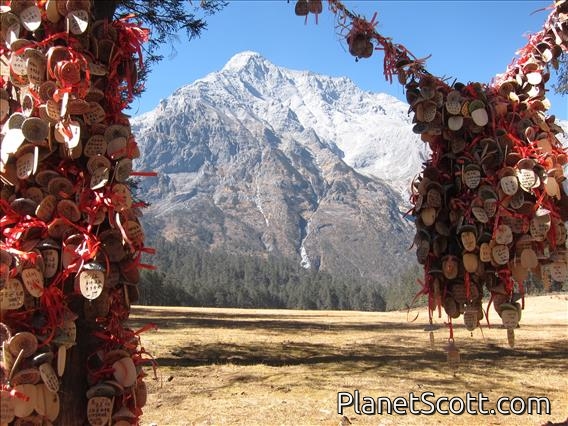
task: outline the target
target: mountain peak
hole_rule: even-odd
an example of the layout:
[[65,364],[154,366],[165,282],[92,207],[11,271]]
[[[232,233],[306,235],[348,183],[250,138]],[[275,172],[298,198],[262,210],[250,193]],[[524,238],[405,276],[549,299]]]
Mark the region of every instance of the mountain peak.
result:
[[223,68],[224,71],[231,70],[240,70],[244,68],[252,61],[258,62],[259,61],[265,61],[265,58],[257,52],[251,51],[244,51],[234,55],[225,65]]

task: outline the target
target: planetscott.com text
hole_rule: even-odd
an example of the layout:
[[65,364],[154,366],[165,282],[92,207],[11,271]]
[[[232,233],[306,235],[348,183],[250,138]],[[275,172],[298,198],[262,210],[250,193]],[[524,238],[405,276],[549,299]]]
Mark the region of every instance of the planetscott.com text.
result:
[[429,415],[438,414],[447,415],[451,414],[456,415],[464,414],[477,415],[512,415],[551,414],[551,408],[549,398],[535,396],[524,398],[517,396],[509,397],[503,396],[496,401],[495,408],[488,408],[490,399],[480,392],[476,394],[466,393],[464,398],[456,396],[452,397],[442,396],[437,396],[432,392],[424,392],[420,394],[410,392],[408,397],[400,396],[395,398],[363,396],[357,389],[352,392],[337,392],[337,411],[339,415],[343,414],[345,409],[352,408],[357,415],[379,415],[383,414],[412,415]]

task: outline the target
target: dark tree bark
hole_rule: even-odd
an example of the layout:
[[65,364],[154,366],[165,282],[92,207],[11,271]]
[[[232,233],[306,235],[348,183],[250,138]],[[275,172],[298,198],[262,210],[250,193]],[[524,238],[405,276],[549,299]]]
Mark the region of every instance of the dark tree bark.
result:
[[85,372],[85,367],[87,360],[87,338],[86,333],[79,332],[77,335],[76,345],[67,351],[67,355],[66,370],[63,376],[61,385],[60,400],[61,411],[56,424],[63,426],[75,426],[88,425],[86,413],[87,401],[86,395],[87,387],[87,380]]
[[115,14],[118,3],[118,0],[109,0],[105,1],[97,1],[93,3],[95,20],[101,20],[108,19],[110,22]]
[[[206,26],[205,21],[187,8],[192,4],[183,0],[107,0],[103,1],[95,0],[93,4],[93,14],[96,20],[106,20],[111,21],[119,16],[133,13],[143,26],[148,27],[151,31],[151,38],[145,48],[145,61],[147,66],[162,59],[156,52],[159,46],[171,40],[180,29],[184,29],[189,39],[199,35]],[[86,393],[89,385],[88,380],[87,364],[97,350],[98,340],[91,337],[94,325],[90,324],[85,320],[83,298],[79,297],[69,302],[72,311],[79,315],[76,321],[77,333],[75,345],[67,350],[66,366],[60,389],[60,403],[61,409],[56,424],[64,426],[80,426],[89,424],[87,420],[87,400]],[[219,10],[226,4],[222,1],[204,1],[199,3],[205,14],[210,14]],[[145,73],[140,73],[141,79],[147,74],[148,66]]]

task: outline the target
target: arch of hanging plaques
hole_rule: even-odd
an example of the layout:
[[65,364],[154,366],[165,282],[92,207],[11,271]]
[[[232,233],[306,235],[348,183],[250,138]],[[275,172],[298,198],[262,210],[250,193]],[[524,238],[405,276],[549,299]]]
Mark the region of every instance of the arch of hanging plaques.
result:
[[[92,0],[16,0],[0,2],[0,177],[2,185],[0,196],[0,424],[53,424],[128,425],[139,424],[147,397],[143,365],[155,364],[140,343],[140,334],[153,325],[135,331],[126,326],[131,304],[137,302],[140,270],[153,267],[142,262],[142,255],[154,251],[145,245],[140,217],[144,202],[133,198],[129,177],[155,175],[150,171],[133,170],[133,161],[141,155],[124,110],[140,91],[138,72],[142,65],[142,46],[150,34],[131,17],[114,20],[94,20]],[[489,324],[489,305],[485,311],[481,303],[484,288],[491,293],[490,301],[506,329],[510,345],[514,345],[514,332],[524,307],[524,282],[530,273],[539,275],[545,285],[568,278],[565,222],[568,218],[568,197],[562,185],[568,157],[556,136],[563,131],[546,112],[550,106],[543,90],[560,55],[568,50],[568,1],[556,0],[541,31],[531,37],[514,62],[490,83],[451,84],[428,73],[424,61],[376,31],[375,17],[370,21],[353,14],[339,0],[327,0],[328,10],[336,16],[351,55],[363,59],[381,51],[385,78],[402,83],[414,122],[413,129],[432,152],[412,184],[411,211],[417,227],[414,242],[418,262],[425,268],[421,293],[428,296],[429,319],[444,312],[449,318],[448,361],[459,362],[459,352],[453,341],[452,321],[462,316],[466,327],[473,330],[485,319]],[[323,0],[295,0],[295,14],[306,17],[323,13]]]
[[[553,4],[541,31],[532,35],[512,63],[489,83],[449,83],[427,72],[425,59],[418,59],[405,47],[376,32],[376,14],[370,22],[353,14],[341,2],[329,0],[329,8],[338,18],[338,27],[344,29],[349,52],[357,58],[369,58],[377,50],[383,54],[383,73],[391,83],[394,76],[404,88],[414,123],[413,130],[430,149],[430,156],[411,185],[411,211],[416,227],[414,245],[418,262],[423,265],[424,277],[419,295],[427,295],[430,325],[435,314],[441,317],[443,311],[449,317],[448,361],[452,364],[459,362],[459,352],[453,340],[453,321],[461,317],[467,329],[473,332],[485,319],[488,325],[491,304],[507,332],[508,343],[514,347],[515,333],[524,306],[524,284],[530,274],[536,275],[548,289],[553,281],[564,282],[568,281],[568,254],[567,245],[568,195],[566,191],[564,169],[568,162],[568,153],[556,136],[564,131],[546,111],[551,107],[545,89],[552,68],[557,69],[559,56],[568,51],[568,1],[558,0]],[[319,0],[296,0],[295,14],[307,17],[322,12]],[[486,310],[481,307],[484,289],[491,295]]]

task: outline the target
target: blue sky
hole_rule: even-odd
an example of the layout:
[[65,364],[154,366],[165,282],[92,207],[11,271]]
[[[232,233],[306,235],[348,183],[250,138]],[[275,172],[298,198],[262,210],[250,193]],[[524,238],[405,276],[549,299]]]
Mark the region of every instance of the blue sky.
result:
[[[134,116],[155,108],[161,98],[165,98],[178,88],[221,68],[234,54],[246,50],[257,51],[276,65],[334,76],[347,76],[364,90],[388,93],[404,101],[404,92],[398,82],[388,83],[382,73],[382,54],[377,50],[371,58],[356,62],[348,51],[334,15],[328,10],[326,0],[317,25],[312,14],[306,24],[305,19],[294,14],[294,0],[233,0],[220,13],[208,18],[208,28],[199,39],[188,42],[184,34],[180,34],[178,41],[161,49],[166,58],[154,67],[146,85],[146,92],[132,104],[129,113]],[[369,19],[378,11],[378,32],[403,45],[417,57],[431,56],[425,66],[432,74],[457,80],[466,83],[472,81],[489,83],[496,74],[504,72],[515,57],[515,52],[527,43],[527,36],[540,30],[548,15],[548,10],[537,11],[550,5],[553,1],[428,1],[347,1],[343,3],[351,10]],[[548,86],[552,109],[548,112],[564,120],[568,119],[568,97],[555,95]]]

